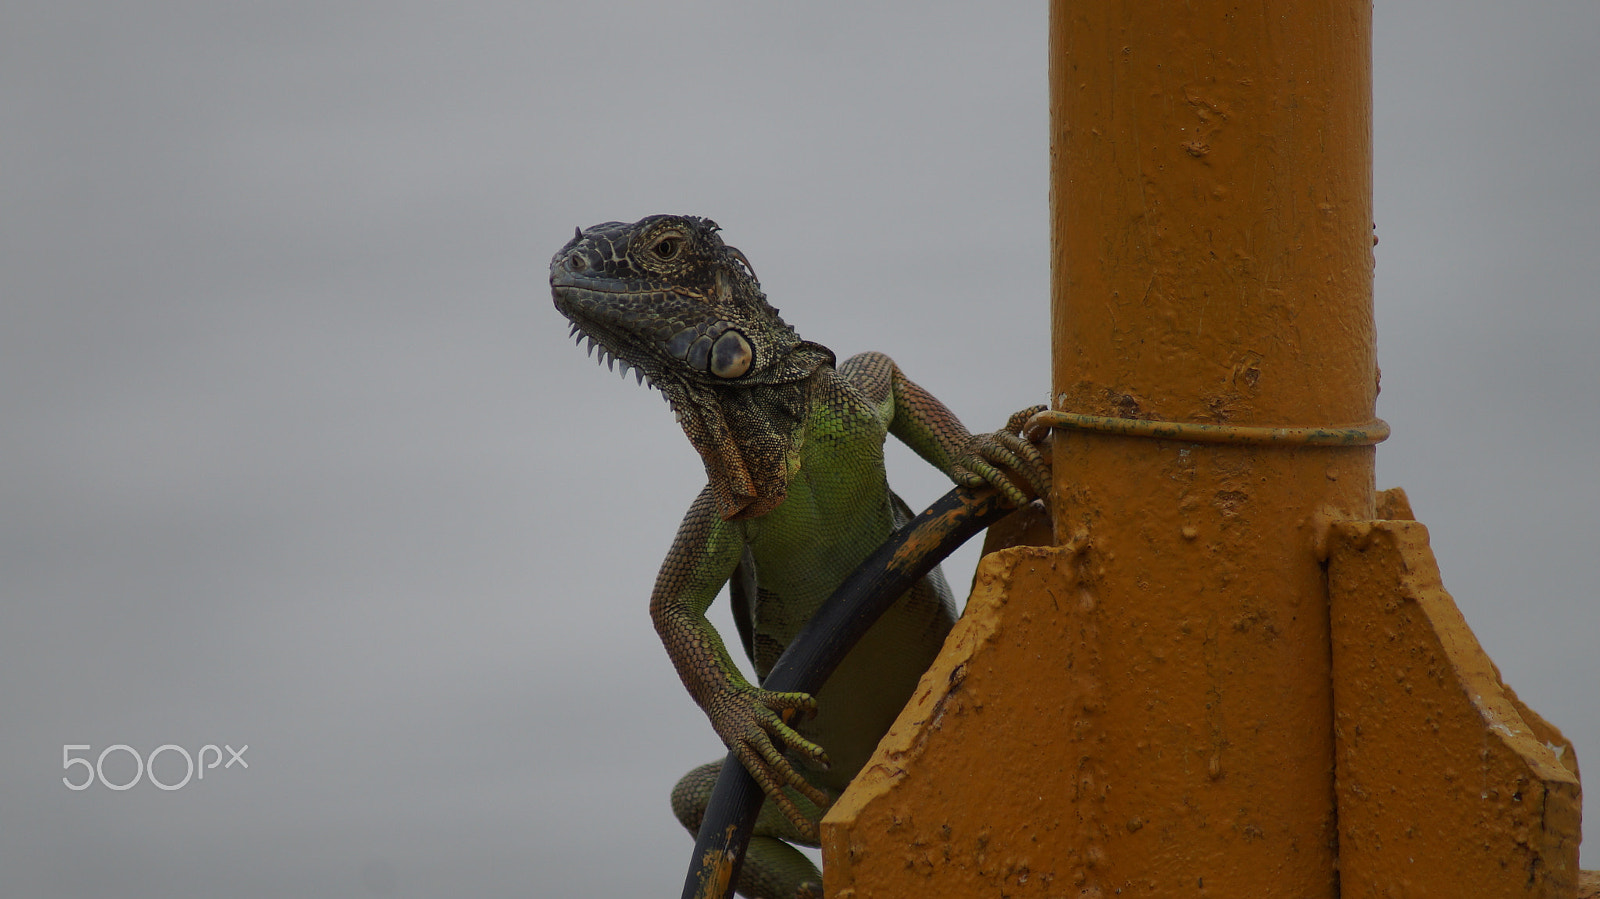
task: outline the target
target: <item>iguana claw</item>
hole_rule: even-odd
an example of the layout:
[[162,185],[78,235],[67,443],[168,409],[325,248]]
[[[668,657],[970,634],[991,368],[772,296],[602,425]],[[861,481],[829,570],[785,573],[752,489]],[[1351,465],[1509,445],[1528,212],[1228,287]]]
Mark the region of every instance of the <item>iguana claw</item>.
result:
[[828,807],[830,800],[826,793],[806,780],[784,753],[791,753],[823,768],[828,766],[828,757],[821,747],[802,736],[786,723],[796,715],[808,718],[816,713],[816,701],[807,693],[778,693],[750,687],[731,687],[706,709],[716,731],[768,796],[803,834],[812,839],[817,837],[816,821],[798,806],[786,790],[793,790],[820,809]]
[[1028,503],[1032,497],[1047,497],[1050,489],[1050,470],[1048,462],[1036,443],[1021,436],[1029,418],[1046,407],[1036,406],[1017,412],[1010,417],[1005,428],[992,433],[973,435],[966,452],[956,464],[953,477],[964,486],[973,488],[992,487],[1002,494],[1009,505],[1019,507]]

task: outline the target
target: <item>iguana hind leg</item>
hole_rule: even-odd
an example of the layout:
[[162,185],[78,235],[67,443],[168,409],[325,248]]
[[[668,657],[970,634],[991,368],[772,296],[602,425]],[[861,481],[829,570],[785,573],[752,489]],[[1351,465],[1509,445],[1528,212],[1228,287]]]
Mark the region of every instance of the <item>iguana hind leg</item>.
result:
[[[752,899],[821,899],[821,874],[811,860],[790,844],[811,845],[772,802],[764,803],[746,853],[736,889],[739,895]],[[674,815],[693,834],[697,834],[722,764],[717,761],[693,769],[680,780],[671,792]],[[797,804],[815,820],[822,812],[797,792],[789,791]]]

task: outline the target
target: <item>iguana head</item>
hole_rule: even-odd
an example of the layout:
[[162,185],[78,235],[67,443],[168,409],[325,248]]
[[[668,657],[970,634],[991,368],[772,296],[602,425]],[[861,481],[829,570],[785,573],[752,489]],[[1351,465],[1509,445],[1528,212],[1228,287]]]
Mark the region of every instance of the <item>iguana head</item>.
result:
[[573,332],[601,350],[601,357],[661,390],[704,462],[724,519],[751,518],[776,507],[785,496],[788,455],[805,408],[806,384],[817,369],[835,361],[829,350],[800,339],[767,301],[748,261],[740,251],[723,243],[715,223],[704,218],[658,215],[630,224],[610,222],[581,231],[551,260],[550,280],[556,308],[572,322]]

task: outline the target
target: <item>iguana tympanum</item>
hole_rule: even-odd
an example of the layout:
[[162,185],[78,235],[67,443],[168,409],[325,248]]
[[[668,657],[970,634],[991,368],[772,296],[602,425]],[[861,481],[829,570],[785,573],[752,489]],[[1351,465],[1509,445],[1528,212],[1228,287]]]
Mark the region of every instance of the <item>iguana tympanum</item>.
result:
[[[726,582],[743,648],[762,678],[801,627],[853,568],[912,515],[886,484],[883,445],[891,433],[961,485],[995,487],[1015,506],[1046,491],[1048,469],[1037,447],[1018,436],[1030,409],[1013,416],[1004,431],[972,436],[945,406],[911,381],[883,353],[860,353],[837,366],[831,350],[798,337],[767,301],[744,254],[721,241],[714,221],[658,214],[632,224],[609,222],[579,232],[551,261],[553,301],[579,339],[663,393],[704,464],[709,482],[690,506],[656,580],[650,606],[652,620],[682,680],[717,732],[770,797],[749,848],[737,890],[750,898],[820,895],[820,876],[807,857],[782,841],[816,846],[819,815],[858,772],[911,694],[954,622],[951,593],[937,569],[901,598],[861,641],[816,695],[766,692],[743,678],[704,613]],[[673,811],[690,832],[698,830],[720,761],[690,771],[672,791]]]

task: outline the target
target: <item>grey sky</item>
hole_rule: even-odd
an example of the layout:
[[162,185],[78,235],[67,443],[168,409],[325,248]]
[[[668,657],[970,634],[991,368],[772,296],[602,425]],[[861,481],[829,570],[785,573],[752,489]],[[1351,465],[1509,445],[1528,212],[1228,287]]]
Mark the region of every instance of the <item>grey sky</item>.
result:
[[[713,216],[751,259],[770,296],[802,334],[841,353],[882,349],[978,428],[1048,394],[1045,4],[461,3],[23,3],[0,14],[0,490],[0,784],[0,883],[7,895],[45,897],[663,895],[680,883],[690,844],[667,811],[666,792],[679,774],[721,752],[673,674],[645,615],[649,582],[703,471],[659,397],[586,362],[549,303],[545,264],[576,226],[667,211]],[[1600,110],[1592,62],[1600,8],[1589,0],[1518,5],[1474,2],[1380,4],[1376,14],[1377,273],[1383,415],[1396,433],[1379,451],[1379,485],[1404,485],[1431,532],[1447,585],[1510,684],[1593,758],[1600,757],[1600,554],[1596,554],[1600,191],[1593,164]],[[216,769],[179,790],[69,791],[60,782],[63,745],[249,744],[249,769]],[[914,506],[943,492],[939,477],[903,451],[890,456],[895,483]],[[970,576],[970,549],[949,570],[954,584]]]

